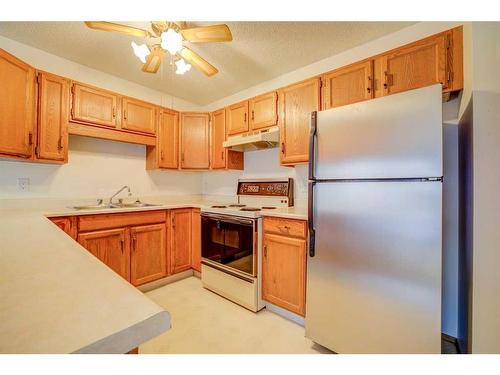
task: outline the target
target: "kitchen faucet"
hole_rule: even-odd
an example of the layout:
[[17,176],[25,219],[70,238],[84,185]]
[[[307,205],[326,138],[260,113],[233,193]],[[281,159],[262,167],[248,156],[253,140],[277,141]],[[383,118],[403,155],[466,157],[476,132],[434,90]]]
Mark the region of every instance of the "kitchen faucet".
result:
[[112,205],[112,201],[115,196],[116,196],[121,192],[126,189],[128,190],[128,196],[129,196],[133,195],[131,193],[130,187],[126,185],[119,189],[115,194],[110,197],[108,205]]

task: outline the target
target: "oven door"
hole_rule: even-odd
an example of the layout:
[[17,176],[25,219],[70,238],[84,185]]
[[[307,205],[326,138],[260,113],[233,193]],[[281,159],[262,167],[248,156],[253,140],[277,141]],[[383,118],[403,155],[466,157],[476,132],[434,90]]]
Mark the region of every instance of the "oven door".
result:
[[243,275],[255,277],[257,273],[256,255],[257,253],[256,228],[256,220],[247,218],[201,213],[202,227],[202,258],[203,262],[216,268],[228,271],[232,271]]

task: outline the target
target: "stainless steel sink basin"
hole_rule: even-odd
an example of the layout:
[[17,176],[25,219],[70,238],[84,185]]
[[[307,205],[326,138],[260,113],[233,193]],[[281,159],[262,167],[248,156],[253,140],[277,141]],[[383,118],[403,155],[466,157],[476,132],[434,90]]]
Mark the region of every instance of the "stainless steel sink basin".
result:
[[92,205],[92,204],[88,205],[72,206],[71,208],[79,210],[98,210],[109,209],[130,208],[153,207],[159,205],[155,204],[145,203],[138,200],[134,202],[130,203],[126,203],[119,201],[118,203],[106,204],[103,203],[102,200],[98,200],[97,204]]
[[70,207],[79,210],[96,210],[109,209],[118,208],[120,207],[116,205],[102,204],[98,204],[94,205],[88,205],[74,206]]
[[125,208],[146,207],[150,207],[159,206],[155,204],[154,204],[139,202],[134,202],[132,203],[120,203],[116,205],[116,207]]

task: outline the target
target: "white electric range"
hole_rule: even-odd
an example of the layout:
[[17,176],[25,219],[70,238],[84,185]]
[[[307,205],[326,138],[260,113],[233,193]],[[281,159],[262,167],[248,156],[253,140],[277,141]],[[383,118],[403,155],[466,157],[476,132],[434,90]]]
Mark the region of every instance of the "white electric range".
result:
[[238,204],[223,204],[202,208],[201,212],[202,228],[202,266],[201,277],[204,287],[213,291],[253,311],[261,310],[265,305],[261,298],[262,262],[262,215],[267,211],[282,207],[288,207],[293,206],[293,179],[239,179],[237,191],[238,199]]

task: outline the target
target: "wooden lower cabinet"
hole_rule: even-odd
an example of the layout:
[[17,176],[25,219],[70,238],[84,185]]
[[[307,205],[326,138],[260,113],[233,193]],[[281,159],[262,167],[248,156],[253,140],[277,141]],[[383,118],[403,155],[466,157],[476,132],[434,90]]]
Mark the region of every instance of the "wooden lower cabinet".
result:
[[192,210],[191,223],[192,227],[191,236],[192,236],[191,241],[191,266],[195,271],[201,272],[201,222],[200,209],[194,208]]
[[191,235],[192,227],[192,209],[190,208],[176,209],[170,211],[171,233],[170,256],[170,264],[171,274],[182,272],[191,269],[192,233]]
[[102,230],[78,234],[78,242],[92,254],[121,276],[128,281],[130,281],[130,256],[128,236],[126,228],[117,228],[115,229]]
[[268,233],[264,233],[262,276],[262,295],[264,300],[295,313],[304,316],[305,312],[306,265],[306,250],[307,242],[306,238],[299,238],[288,236]]
[[159,224],[130,227],[131,248],[130,265],[130,282],[134,285],[139,285],[167,276],[167,236],[166,223]]
[[77,234],[76,217],[69,216],[65,217],[52,217],[48,219],[51,221],[61,229],[73,238],[75,239],[77,238]]

